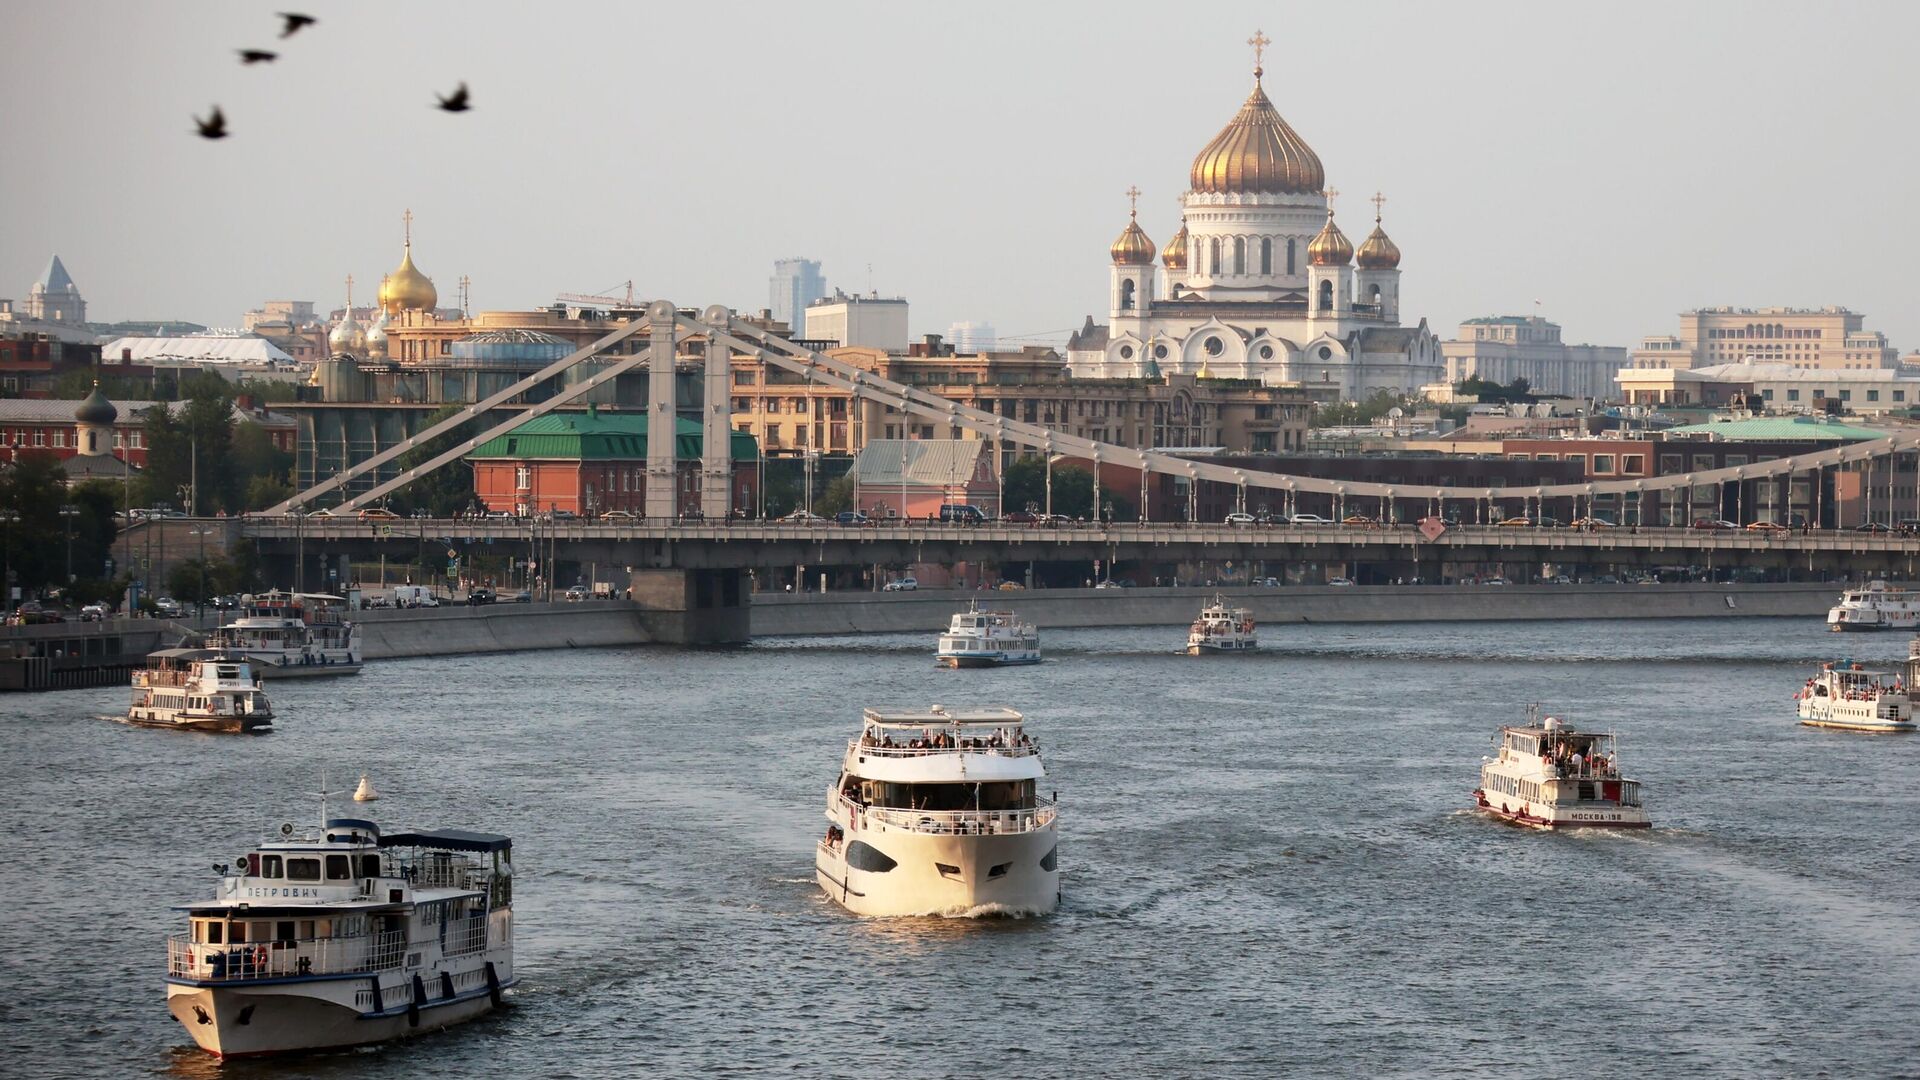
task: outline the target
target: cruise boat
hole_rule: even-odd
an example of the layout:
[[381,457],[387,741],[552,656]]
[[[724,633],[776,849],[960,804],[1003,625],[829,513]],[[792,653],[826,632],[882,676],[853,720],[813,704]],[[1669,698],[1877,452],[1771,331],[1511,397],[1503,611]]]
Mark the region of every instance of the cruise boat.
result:
[[1842,661],[1827,664],[1796,693],[1800,722],[1805,725],[1855,731],[1880,732],[1910,732],[1916,729],[1911,698],[1903,677],[1892,672],[1865,670],[1860,664]]
[[1026,731],[1022,714],[1007,708],[949,709],[936,705],[920,711],[866,709],[861,735],[848,743],[838,779],[826,792],[827,833],[816,847],[816,877],[828,897],[853,912],[865,916],[1035,914],[1052,911],[1059,898],[1056,802],[1037,790],[1046,775],[1038,745]]
[[1830,630],[1837,632],[1920,628],[1920,594],[1903,587],[1893,587],[1883,580],[1875,580],[1860,588],[1847,590],[1830,610],[1827,619]]
[[1537,721],[1537,709],[1530,709],[1527,724],[1500,728],[1497,757],[1483,760],[1480,787],[1472,793],[1479,809],[1509,822],[1544,829],[1576,827],[1649,828],[1650,818],[1642,803],[1639,781],[1627,778],[1620,771],[1615,734],[1579,731],[1552,716]]
[[1191,656],[1210,653],[1247,651],[1257,647],[1256,624],[1249,609],[1229,607],[1224,596],[1216,595],[1203,609],[1198,618],[1191,626],[1186,650]]
[[223,1057],[265,1055],[367,1044],[445,1028],[496,1008],[513,982],[510,840],[503,836],[455,830],[384,834],[368,819],[325,817],[319,831],[296,837],[294,825],[282,825],[279,837],[242,851],[235,866],[216,865],[220,879],[213,898],[181,906],[190,928],[167,939],[167,997],[169,1010],[202,1049]]
[[967,609],[952,616],[949,628],[939,639],[936,663],[953,668],[1003,666],[1039,663],[1041,659],[1038,632],[1033,624],[1020,622],[1012,611],[983,609],[978,601],[970,601]]
[[143,726],[212,732],[245,733],[270,731],[274,714],[256,673],[245,658],[215,649],[169,649],[150,653],[146,668],[135,671],[132,678],[133,700],[126,717],[128,722]]
[[362,669],[360,627],[345,618],[345,599],[325,594],[274,592],[246,599],[240,617],[216,630],[211,640],[216,645],[245,655],[263,677],[276,678],[355,674]]

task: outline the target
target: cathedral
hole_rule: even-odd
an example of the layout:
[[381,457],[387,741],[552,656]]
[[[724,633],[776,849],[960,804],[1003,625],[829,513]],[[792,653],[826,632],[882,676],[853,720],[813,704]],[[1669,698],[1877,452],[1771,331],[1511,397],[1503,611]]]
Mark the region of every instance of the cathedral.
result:
[[[1266,97],[1257,52],[1252,92],[1230,122],[1193,158],[1180,226],[1160,252],[1137,220],[1137,188],[1132,218],[1111,246],[1109,321],[1103,328],[1089,321],[1068,343],[1068,361],[1079,378],[1155,377],[1175,373],[1317,387],[1354,400],[1381,390],[1411,394],[1445,376],[1440,342],[1422,319],[1415,327],[1400,325],[1400,251],[1381,226],[1381,197],[1375,196],[1375,227],[1356,249],[1337,224],[1321,161]],[[1256,34],[1256,51],[1270,42]]]

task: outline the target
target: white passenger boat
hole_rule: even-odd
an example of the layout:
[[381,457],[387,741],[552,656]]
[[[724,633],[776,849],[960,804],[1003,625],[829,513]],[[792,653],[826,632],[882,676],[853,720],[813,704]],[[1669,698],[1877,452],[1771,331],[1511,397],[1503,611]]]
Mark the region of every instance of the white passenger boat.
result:
[[1020,622],[1011,611],[983,609],[978,601],[970,601],[968,609],[952,616],[950,627],[939,639],[936,661],[941,665],[956,668],[1002,666],[1039,663],[1041,656],[1038,632],[1033,624]]
[[167,939],[167,1006],[203,1050],[225,1057],[273,1054],[372,1043],[439,1029],[478,1016],[501,1004],[502,992],[513,984],[510,841],[503,836],[454,830],[383,835],[370,820],[324,817],[322,829],[298,838],[292,825],[281,826],[281,837],[243,852],[235,867],[216,866],[221,877],[214,899],[183,905],[191,929]]
[[213,645],[246,655],[265,678],[279,678],[355,674],[362,666],[360,627],[345,618],[345,599],[325,594],[274,592],[247,598],[240,616],[211,635]]
[[150,653],[146,668],[135,671],[132,678],[133,700],[126,717],[128,722],[143,726],[212,732],[243,733],[270,731],[274,714],[257,675],[244,657],[214,649],[169,649]]
[[1800,722],[1804,725],[1865,732],[1910,732],[1916,730],[1911,699],[1904,679],[1895,673],[1862,669],[1862,665],[1846,661],[1827,664],[1796,693]]
[[1848,589],[1841,597],[1839,603],[1830,609],[1827,621],[1831,631],[1910,630],[1920,627],[1920,595],[1906,588],[1890,586],[1885,580],[1873,580],[1863,587]]
[[1639,782],[1620,773],[1615,734],[1578,731],[1552,716],[1536,723],[1537,709],[1529,709],[1528,724],[1500,729],[1497,757],[1483,760],[1480,787],[1473,792],[1476,804],[1483,811],[1514,823],[1544,829],[1575,827],[1649,828],[1651,819],[1643,806]]
[[1200,655],[1210,653],[1247,651],[1257,647],[1256,624],[1249,609],[1230,607],[1223,596],[1216,595],[1203,609],[1198,618],[1191,626],[1187,646],[1188,655]]
[[816,847],[816,877],[830,898],[856,914],[874,916],[1044,913],[1055,908],[1059,895],[1056,802],[1037,790],[1046,775],[1037,743],[1026,733],[1022,714],[1007,708],[949,709],[936,705],[922,711],[865,710],[861,737],[848,743],[839,777],[826,793],[827,834]]

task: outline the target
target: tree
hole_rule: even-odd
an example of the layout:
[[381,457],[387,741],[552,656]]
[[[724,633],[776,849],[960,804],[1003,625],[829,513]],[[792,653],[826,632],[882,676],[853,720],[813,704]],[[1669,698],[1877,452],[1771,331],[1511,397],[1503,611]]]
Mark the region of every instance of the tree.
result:
[[763,495],[766,514],[769,518],[778,518],[805,506],[805,462],[797,458],[780,458],[765,460]]
[[[436,517],[453,517],[467,510],[475,501],[472,468],[462,461],[454,461],[433,472],[419,478],[395,493],[391,501],[395,509],[403,514],[417,509],[426,509]],[[399,470],[403,472],[420,466],[446,450],[473,437],[479,430],[477,420],[470,419],[430,441],[406,451],[398,459]],[[451,403],[438,410],[423,422],[421,430],[425,430],[461,412],[466,407]]]
[[1384,416],[1395,407],[1410,407],[1416,404],[1416,399],[1401,396],[1387,390],[1377,390],[1362,401],[1335,403],[1317,406],[1312,420],[1315,426],[1333,427],[1366,425]]
[[1484,380],[1475,375],[1455,384],[1455,391],[1464,396],[1472,396],[1484,403],[1498,404],[1513,403],[1531,403],[1537,400],[1537,396],[1531,393],[1530,381],[1523,377],[1517,377],[1510,385]]
[[[0,471],[0,506],[20,518],[0,526],[0,541],[13,582],[25,595],[68,585],[69,551],[74,581],[106,577],[105,560],[117,531],[113,513],[120,497],[117,486],[94,482],[71,490],[66,487],[64,470],[53,454],[28,453]],[[62,516],[63,507],[72,507],[77,513]]]
[[[1048,509],[1046,461],[1038,455],[1024,455],[1007,466],[1004,481],[1003,512],[1029,509],[1044,511]],[[1075,466],[1057,466],[1052,469],[1051,512],[1071,517],[1093,519],[1093,476],[1089,470]],[[1112,491],[1102,492],[1102,503],[1113,503],[1117,514],[1123,505],[1131,509],[1131,504]]]
[[829,483],[824,493],[814,500],[814,512],[820,515],[830,517],[853,508],[855,477],[850,473],[840,476]]

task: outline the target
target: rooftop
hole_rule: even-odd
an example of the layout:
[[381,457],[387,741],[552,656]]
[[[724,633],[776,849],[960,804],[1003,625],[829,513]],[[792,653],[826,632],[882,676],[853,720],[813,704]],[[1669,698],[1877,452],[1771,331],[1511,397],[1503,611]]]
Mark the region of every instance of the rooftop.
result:
[[1705,434],[1732,441],[1763,440],[1790,440],[1865,441],[1887,437],[1887,432],[1808,417],[1782,417],[1722,421],[1668,428],[1667,434],[1677,436]]
[[[591,409],[586,412],[555,412],[527,421],[507,433],[484,442],[467,455],[471,458],[615,460],[642,460],[646,458],[649,423],[646,413],[607,412]],[[678,418],[676,428],[676,457],[680,460],[699,460],[703,452],[703,428],[694,421]],[[757,444],[749,433],[731,432],[731,456],[736,462],[757,460]]]

